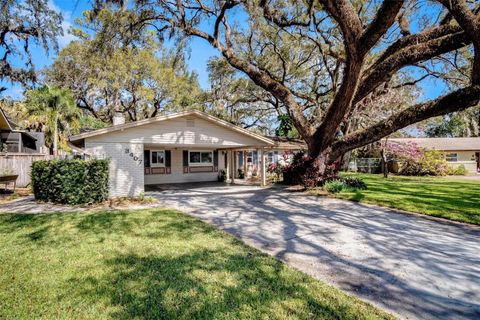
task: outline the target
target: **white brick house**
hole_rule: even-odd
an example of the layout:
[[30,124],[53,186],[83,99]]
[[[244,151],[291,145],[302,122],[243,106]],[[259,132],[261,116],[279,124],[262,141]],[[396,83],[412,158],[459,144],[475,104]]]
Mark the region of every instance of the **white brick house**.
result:
[[72,144],[85,150],[85,152],[97,158],[111,158],[110,173],[110,197],[127,196],[136,196],[142,193],[145,185],[168,183],[207,181],[216,181],[220,170],[226,170],[228,179],[233,180],[236,170],[236,150],[256,149],[259,159],[258,164],[262,183],[265,183],[265,166],[267,155],[266,151],[279,146],[272,140],[199,111],[194,110],[123,124],[118,124],[108,128],[83,133],[69,138]]

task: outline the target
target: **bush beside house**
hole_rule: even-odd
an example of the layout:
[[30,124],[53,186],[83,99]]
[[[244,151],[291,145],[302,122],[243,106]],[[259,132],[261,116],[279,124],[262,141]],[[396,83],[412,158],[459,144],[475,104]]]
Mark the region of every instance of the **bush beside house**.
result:
[[32,187],[36,200],[64,204],[80,204],[101,202],[108,199],[109,160],[48,160],[46,161],[37,161],[32,164],[31,176],[32,182]]

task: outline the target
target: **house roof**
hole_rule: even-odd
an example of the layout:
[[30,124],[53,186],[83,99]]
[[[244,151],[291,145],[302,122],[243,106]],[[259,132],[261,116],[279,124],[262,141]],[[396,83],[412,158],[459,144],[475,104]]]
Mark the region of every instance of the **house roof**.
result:
[[471,137],[467,138],[392,138],[388,139],[389,142],[408,143],[416,143],[419,147],[427,149],[433,149],[441,151],[463,151],[480,150],[480,137]]
[[106,128],[99,129],[78,134],[70,137],[69,141],[74,142],[82,140],[86,138],[97,136],[117,131],[164,121],[177,118],[189,116],[196,116],[200,118],[211,122],[226,128],[248,136],[269,145],[274,145],[274,142],[270,139],[264,136],[252,132],[205,113],[198,110],[191,110],[176,113],[169,115],[159,116],[152,118],[116,125]]
[[5,130],[12,131],[14,130],[14,126],[8,118],[4,111],[0,108],[0,130]]
[[274,144],[273,148],[284,149],[306,149],[307,147],[306,143],[301,139],[290,138],[284,137],[271,136],[267,136],[267,138],[271,139],[274,143]]

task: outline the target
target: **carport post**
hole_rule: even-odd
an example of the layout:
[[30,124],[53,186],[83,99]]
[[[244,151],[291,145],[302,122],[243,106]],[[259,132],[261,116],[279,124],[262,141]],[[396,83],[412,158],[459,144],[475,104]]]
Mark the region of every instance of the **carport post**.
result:
[[226,164],[225,172],[226,174],[226,181],[228,182],[230,178],[230,158],[229,151],[227,150],[225,150]]
[[260,156],[261,162],[261,183],[262,186],[266,186],[266,161],[265,152],[263,148],[259,150],[261,151],[260,152],[261,158]]
[[234,151],[232,150],[228,151],[231,153],[229,154],[230,160],[230,172],[231,182],[233,185],[234,181],[234,165],[235,161],[234,156]]

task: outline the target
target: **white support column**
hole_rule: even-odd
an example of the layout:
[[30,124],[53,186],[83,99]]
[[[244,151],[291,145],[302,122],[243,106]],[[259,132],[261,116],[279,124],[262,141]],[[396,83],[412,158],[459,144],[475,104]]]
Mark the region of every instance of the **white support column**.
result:
[[226,176],[226,181],[228,182],[230,179],[230,155],[228,150],[225,150],[225,155],[224,155],[227,159],[226,163],[227,167],[225,168]]
[[232,175],[235,179],[237,176],[238,159],[237,151],[235,150],[233,150],[233,164],[234,162],[233,169],[233,173]]
[[234,181],[234,165],[235,161],[234,156],[234,151],[232,150],[231,149],[229,154],[230,160],[230,168],[231,172],[230,173],[231,182],[233,185]]
[[246,160],[247,162],[247,157],[246,152],[247,152],[244,148],[243,153],[243,169],[245,178],[247,178],[247,165]]
[[260,152],[260,157],[259,157],[261,168],[260,172],[261,178],[261,184],[262,186],[266,186],[266,155],[264,149],[261,149]]
[[[256,161],[257,159],[256,168],[257,176],[260,176],[261,174],[261,158],[260,149],[256,149],[256,155],[257,153]],[[252,153],[252,157],[253,159],[253,155]]]

